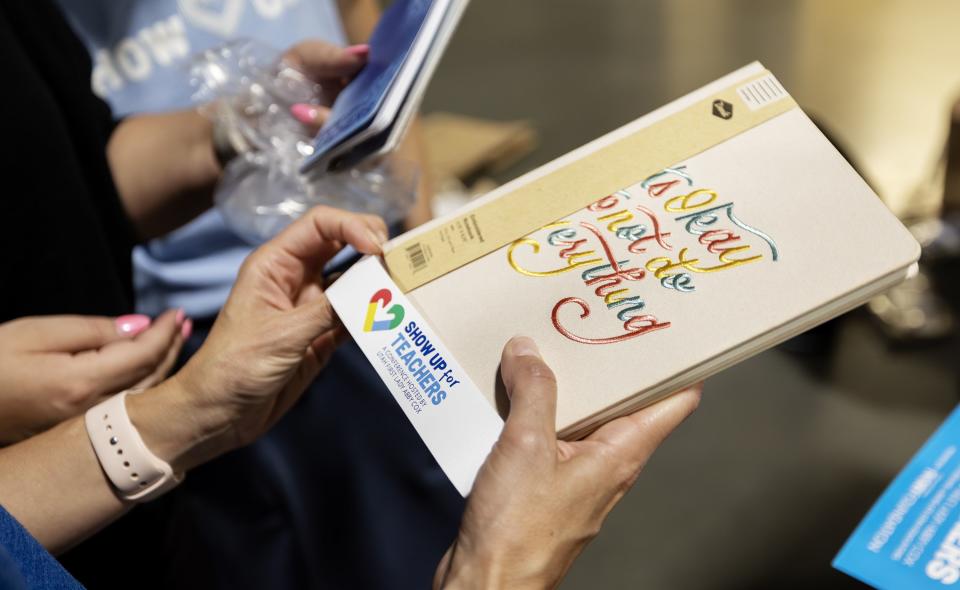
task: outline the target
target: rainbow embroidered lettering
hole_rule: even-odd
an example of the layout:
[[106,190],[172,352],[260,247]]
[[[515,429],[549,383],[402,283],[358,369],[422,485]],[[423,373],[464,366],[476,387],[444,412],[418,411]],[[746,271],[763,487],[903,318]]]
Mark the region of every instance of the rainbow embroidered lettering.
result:
[[[697,291],[693,275],[719,272],[768,259],[775,263],[781,255],[772,237],[741,220],[735,213],[733,201],[716,204],[722,198],[715,189],[697,186],[686,164],[662,170],[644,180],[635,192],[625,189],[597,200],[581,211],[593,219],[584,220],[580,214],[547,225],[530,235],[515,241],[507,249],[507,262],[517,273],[534,278],[560,280],[555,278],[577,270],[583,288],[600,300],[621,326],[621,332],[604,336],[584,336],[561,319],[562,310],[570,308],[577,311],[580,321],[589,318],[592,312],[587,300],[572,294],[559,300],[550,311],[550,321],[559,334],[573,341],[586,344],[612,344],[670,327],[671,321],[662,321],[646,310],[647,305],[640,288],[651,281],[670,292],[689,294]],[[674,236],[692,236],[694,244],[674,249]],[[557,262],[545,265],[544,261],[552,258]]]

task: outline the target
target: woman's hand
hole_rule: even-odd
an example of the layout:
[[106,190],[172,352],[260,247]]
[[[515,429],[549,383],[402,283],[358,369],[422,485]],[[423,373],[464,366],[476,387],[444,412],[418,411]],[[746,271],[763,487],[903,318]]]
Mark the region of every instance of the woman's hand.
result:
[[313,132],[318,131],[329,115],[330,111],[329,107],[347,84],[367,63],[369,49],[368,45],[355,45],[344,48],[316,40],[307,40],[299,43],[288,50],[283,57],[285,62],[321,86],[322,96],[319,105],[302,103],[293,105],[290,113]]
[[[223,171],[215,154],[214,127],[209,120],[194,109],[180,111],[129,116],[118,125],[110,139],[107,154],[112,174],[125,209],[143,239],[162,236],[191,220],[211,206],[214,189]],[[350,78],[366,64],[366,53],[357,47],[341,48],[318,41],[305,41],[291,48],[284,56],[286,61],[324,88],[324,101],[331,101]],[[311,127],[319,127],[328,112],[325,108],[304,105],[298,110],[312,116],[301,120]]]
[[[346,243],[364,253],[377,253],[386,237],[385,224],[377,218],[320,207],[310,211],[276,238],[252,253],[242,267],[232,292],[205,343],[180,372],[158,385],[126,398],[127,414],[148,449],[180,472],[256,438],[289,408],[327,360],[342,331],[323,292],[322,266]],[[90,534],[130,507],[116,496],[89,442],[84,419],[79,416],[19,444],[0,449],[0,503],[50,549],[63,549]],[[169,315],[158,318],[153,329],[163,329],[176,320]]]
[[533,341],[523,337],[511,340],[503,351],[501,372],[511,402],[510,413],[500,437],[478,475],[469,498],[458,537],[438,567],[435,588],[555,588],[578,554],[598,533],[607,514],[627,492],[656,448],[699,405],[700,387],[688,389],[633,414],[609,422],[582,441],[570,442],[558,441],[555,434],[556,382],[551,369],[543,362]]
[[0,443],[11,443],[41,431],[67,418],[79,414],[105,397],[126,389],[150,387],[165,378],[175,362],[190,325],[181,312],[169,311],[152,323],[148,317],[139,315],[116,318],[84,316],[53,316],[20,318],[0,325]]
[[385,223],[377,217],[351,213],[326,207],[316,207],[248,257],[241,269],[231,294],[204,344],[181,371],[155,389],[159,395],[140,395],[128,397],[128,410],[150,450],[180,469],[187,469],[229,449],[249,443],[275,423],[288,410],[326,362],[336,345],[346,336],[323,291],[322,268],[346,243],[367,254],[378,253],[387,236]]

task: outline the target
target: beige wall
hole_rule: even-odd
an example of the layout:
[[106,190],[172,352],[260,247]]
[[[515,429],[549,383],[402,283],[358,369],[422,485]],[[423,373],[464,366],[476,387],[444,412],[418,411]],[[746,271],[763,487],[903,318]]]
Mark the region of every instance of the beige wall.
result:
[[960,94],[960,0],[811,0],[779,1],[720,0],[708,2],[693,0],[663,0],[667,33],[666,57],[671,64],[673,92],[683,92],[716,75],[734,56],[746,61],[759,58],[780,77],[804,108],[824,122],[841,142],[890,207],[901,217],[935,213],[942,190],[937,165],[944,141],[949,107]]

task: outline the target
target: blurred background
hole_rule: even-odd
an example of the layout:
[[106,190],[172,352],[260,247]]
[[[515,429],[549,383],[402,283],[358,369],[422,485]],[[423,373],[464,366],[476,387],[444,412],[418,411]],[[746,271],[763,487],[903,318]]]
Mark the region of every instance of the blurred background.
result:
[[[939,219],[952,211],[951,167],[947,156],[953,104],[960,96],[960,3],[953,0],[780,0],[595,0],[474,0],[428,92],[424,113],[449,112],[502,122],[526,121],[499,129],[514,140],[513,148],[502,147],[498,165],[468,168],[467,182],[480,192],[531,169],[751,61],[763,61],[926,246],[923,277],[898,292],[710,379],[700,411],[661,448],[641,479],[570,574],[563,588],[857,588],[863,586],[830,568],[831,559],[885,486],[957,403],[958,346],[954,333],[956,231]],[[453,142],[449,119],[427,117],[427,135]]]

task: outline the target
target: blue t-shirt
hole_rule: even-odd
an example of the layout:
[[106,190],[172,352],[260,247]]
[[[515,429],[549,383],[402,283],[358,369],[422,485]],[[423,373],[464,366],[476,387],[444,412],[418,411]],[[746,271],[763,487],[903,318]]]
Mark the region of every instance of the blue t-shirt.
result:
[[[181,109],[193,106],[185,66],[192,55],[234,38],[253,38],[282,50],[303,39],[316,38],[343,46],[347,41],[334,0],[58,0],[74,27],[89,49],[93,60],[92,84],[94,91],[110,103],[117,117],[133,113]],[[224,303],[241,264],[252,248],[229,230],[217,210],[210,211],[178,230],[133,251],[138,312],[156,315],[170,308],[181,307],[192,317],[203,318],[215,315]]]
[[0,505],[0,589],[9,590],[82,590],[82,586]]

